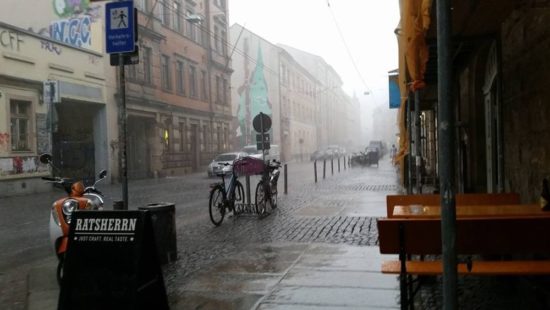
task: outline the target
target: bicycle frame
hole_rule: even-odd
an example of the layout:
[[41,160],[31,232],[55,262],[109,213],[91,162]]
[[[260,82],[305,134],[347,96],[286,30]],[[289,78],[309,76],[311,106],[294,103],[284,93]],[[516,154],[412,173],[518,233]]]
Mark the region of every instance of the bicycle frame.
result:
[[222,178],[222,182],[216,184],[221,184],[222,186],[223,199],[225,204],[228,202],[233,200],[234,190],[236,182],[238,178],[234,170],[233,168],[233,170],[228,185],[226,185],[226,181],[225,180],[226,174],[223,174],[219,176]]

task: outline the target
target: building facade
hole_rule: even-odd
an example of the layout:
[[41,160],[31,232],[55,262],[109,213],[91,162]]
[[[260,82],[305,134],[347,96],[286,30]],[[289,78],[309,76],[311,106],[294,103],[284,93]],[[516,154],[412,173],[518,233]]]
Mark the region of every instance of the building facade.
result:
[[[8,24],[0,23],[0,195],[24,194],[51,188],[38,177],[50,174],[49,169],[39,163],[38,156],[43,153],[52,153],[62,176],[92,181],[99,170],[108,168],[107,121],[106,79],[104,70],[102,54],[63,43]],[[58,86],[51,95],[44,92],[44,81],[56,81]]]
[[[197,171],[206,165],[216,153],[230,150],[230,137],[232,116],[229,91],[230,87],[231,62],[228,54],[227,5],[226,0],[137,0],[133,2],[138,11],[138,40],[139,64],[126,66],[125,75],[127,130],[126,140],[128,176],[134,178],[171,175]],[[2,3],[4,9],[0,14],[1,20],[12,22],[51,43],[35,51],[42,54],[59,52],[56,46],[71,47],[90,53],[94,68],[86,72],[101,71],[100,82],[104,84],[101,102],[105,104],[103,124],[93,125],[94,130],[102,130],[102,145],[106,145],[106,153],[101,155],[101,165],[110,172],[112,181],[119,181],[121,173],[121,103],[119,69],[110,65],[110,59],[104,49],[104,2],[91,2],[86,0],[25,1],[7,0]],[[72,148],[71,143],[80,143],[89,154],[98,152],[96,146],[92,147],[90,136],[70,137],[63,133],[62,143],[53,150],[54,155]],[[73,61],[66,52],[64,59],[67,72],[85,70],[87,61],[77,57],[78,61]],[[25,13],[38,10],[42,13],[27,19]],[[98,165],[97,154],[95,161],[86,160],[87,165]],[[67,167],[72,165],[65,159],[63,164]],[[74,161],[78,158],[89,158],[74,155]],[[78,89],[80,93],[87,93],[85,89]],[[95,111],[82,110],[89,114]],[[77,119],[74,126],[79,124]]]
[[[523,203],[537,202],[540,196],[543,179],[550,175],[550,151],[544,142],[549,135],[550,127],[547,121],[550,109],[547,103],[550,90],[546,85],[549,77],[548,47],[550,32],[547,25],[550,20],[550,4],[546,1],[521,1],[506,0],[473,8],[460,1],[452,1],[454,24],[465,26],[452,29],[453,47],[448,53],[453,55],[452,89],[453,135],[454,144],[453,153],[454,161],[438,162],[437,145],[438,108],[437,79],[437,25],[434,18],[434,10],[427,9],[420,18],[409,19],[412,11],[417,11],[421,3],[402,3],[401,23],[398,34],[400,42],[400,82],[403,114],[402,125],[405,121],[405,116],[412,109],[406,98],[414,95],[406,86],[410,83],[425,86],[418,89],[421,131],[420,142],[429,144],[421,148],[422,169],[453,163],[454,180],[457,192],[518,192]],[[418,32],[419,24],[425,21],[424,33]],[[474,25],[463,21],[477,20],[482,22]],[[408,125],[401,128],[408,128],[415,120],[407,119]],[[401,134],[406,137],[409,133],[402,129]],[[413,63],[413,57],[421,61]]]
[[326,147],[329,145],[337,145],[351,149],[364,143],[358,139],[360,135],[360,110],[359,101],[354,99],[345,93],[342,89],[343,82],[337,72],[319,56],[285,45],[279,45],[283,48],[302,66],[306,69],[317,82],[316,87],[313,92],[315,101],[315,123],[317,127],[317,149]]
[[272,144],[280,145],[281,159],[285,161],[309,159],[309,155],[318,147],[317,112],[316,90],[320,84],[306,68],[301,65],[284,49],[266,40],[238,24],[233,24],[230,29],[231,44],[236,51],[232,56],[234,71],[232,77],[232,96],[234,105],[233,112],[237,120],[235,145],[237,149],[245,145],[256,144],[256,133],[252,125],[253,118],[260,112],[267,114],[272,118],[272,127],[270,132]]
[[225,1],[215,0],[198,1],[162,0],[156,1],[143,0],[135,2],[139,12],[139,50],[140,64],[126,67],[127,83],[128,135],[127,139],[128,167],[129,178],[158,177],[180,174],[196,171],[208,164],[216,154],[230,150],[231,112],[231,102],[229,94],[231,67],[227,46],[227,7]]

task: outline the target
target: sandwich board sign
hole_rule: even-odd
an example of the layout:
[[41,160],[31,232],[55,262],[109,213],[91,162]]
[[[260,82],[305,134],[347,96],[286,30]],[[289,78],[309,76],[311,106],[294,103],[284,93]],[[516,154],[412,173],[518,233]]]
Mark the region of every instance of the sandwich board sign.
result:
[[135,51],[135,45],[134,10],[133,1],[122,1],[118,2],[110,2],[105,5],[106,35],[106,51],[108,54],[115,53],[127,53]]
[[67,251],[65,257],[58,309],[133,309],[137,310],[154,309],[168,309],[169,307],[162,272],[158,258],[150,211],[76,211],[72,214]]

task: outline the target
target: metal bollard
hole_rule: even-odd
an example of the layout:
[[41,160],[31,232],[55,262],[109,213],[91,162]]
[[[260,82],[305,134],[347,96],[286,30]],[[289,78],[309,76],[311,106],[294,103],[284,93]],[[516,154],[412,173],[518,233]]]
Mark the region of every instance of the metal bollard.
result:
[[323,179],[325,179],[326,175],[326,159],[324,159],[323,162]]
[[333,165],[334,162],[332,157],[331,159],[331,175],[335,174],[334,173],[334,163]]
[[287,168],[287,164],[285,164],[284,167],[284,194],[287,194],[288,192],[288,185],[287,187],[288,183],[287,176],[288,175],[287,170],[288,170]]
[[317,170],[316,159],[314,162],[314,178],[316,184],[317,182]]
[[338,157],[338,172],[340,172],[340,157]]

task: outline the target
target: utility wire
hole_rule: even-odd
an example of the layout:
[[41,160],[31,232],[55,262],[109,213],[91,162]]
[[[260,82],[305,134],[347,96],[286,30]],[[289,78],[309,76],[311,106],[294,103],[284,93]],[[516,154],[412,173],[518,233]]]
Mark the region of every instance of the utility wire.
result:
[[[156,0],[152,8],[153,11],[149,14],[150,13],[144,12],[148,17],[146,28],[149,24],[153,15],[154,17],[154,8],[156,7],[157,3],[164,7],[164,11],[165,10],[180,17],[185,21],[185,17],[188,17],[183,12],[177,11],[169,6],[167,6],[162,2],[160,0]],[[253,64],[257,66],[257,60],[243,51],[238,48],[237,44],[233,45],[223,38],[222,37],[221,43],[225,45],[230,49],[232,49],[231,54],[235,52],[240,55],[247,59]],[[209,39],[216,36],[211,30],[201,24],[195,24],[193,25],[206,33]],[[278,77],[278,72],[265,64],[263,64],[265,71]],[[191,41],[194,41],[189,38]],[[170,28],[169,26],[166,28]],[[193,42],[197,43],[196,41]]]
[[330,0],[327,0],[327,5],[332,17],[335,24],[336,28],[343,43],[350,60],[360,79],[368,91],[374,95],[373,91],[370,88],[367,84],[360,72],[357,66],[345,39],[335,15],[330,4]]

